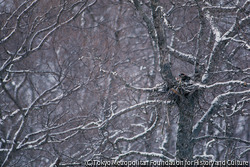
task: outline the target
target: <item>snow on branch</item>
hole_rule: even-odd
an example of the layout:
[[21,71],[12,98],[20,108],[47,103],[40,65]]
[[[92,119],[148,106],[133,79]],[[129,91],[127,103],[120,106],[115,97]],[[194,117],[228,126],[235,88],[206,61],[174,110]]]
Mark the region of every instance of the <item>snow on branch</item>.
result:
[[46,95],[57,88],[57,87],[61,85],[62,81],[59,82],[50,88],[44,91],[30,104],[27,109],[24,115],[26,117],[28,114],[30,110],[32,110],[36,103]]
[[[71,138],[72,138],[77,135],[79,131],[77,131],[71,134],[66,136],[66,137],[59,139],[53,140],[49,140],[48,143],[61,143],[65,142]],[[52,136],[51,134],[50,136]]]
[[7,70],[9,69],[5,70],[10,73],[23,74],[49,74],[57,76],[60,76],[60,74],[52,71],[39,71],[29,70],[31,69],[27,70]]
[[135,136],[130,138],[122,137],[118,137],[114,142],[114,144],[116,144],[121,141],[123,141],[132,142],[137,140],[143,137],[150,132],[154,130],[159,121],[159,115],[156,111],[156,117],[154,122],[153,125],[142,133],[139,134]]
[[[11,35],[12,37],[13,35],[17,30],[17,28],[20,22],[21,17],[30,10],[32,9],[32,7],[36,5],[36,3],[40,2],[37,0],[36,0],[32,2],[22,11],[21,12],[17,17],[15,24],[15,25],[12,31],[0,40],[0,44],[1,44],[5,42],[9,39],[10,39]],[[24,6],[25,6],[28,1],[26,1],[20,5],[12,14],[7,20],[5,24],[1,29],[2,32],[4,28],[6,28],[7,25],[12,17],[16,15],[15,14],[19,11],[18,10]]]
[[218,28],[215,24],[213,16],[210,15],[210,12],[206,12],[205,16],[209,22],[210,23],[211,29],[215,37],[215,41],[218,42],[219,42],[221,37],[221,33]]
[[230,7],[216,6],[212,6],[210,3],[209,6],[203,7],[202,9],[204,12],[209,11],[213,13],[218,12],[218,13],[221,12],[226,13],[231,12],[229,13],[235,12],[239,13],[240,12],[244,12],[250,3],[250,1],[248,0],[242,5],[244,6],[240,7],[239,6],[239,0],[236,5],[235,3],[235,6]]
[[[241,112],[242,114],[244,110],[243,108],[245,105],[246,104],[250,102],[250,98],[246,98],[246,96],[244,99],[244,97],[234,105],[232,106],[232,110],[233,112],[232,113],[227,115],[229,117],[233,116]],[[243,114],[246,115],[246,114],[247,113]]]
[[175,49],[170,46],[167,46],[167,51],[177,58],[183,61],[185,61],[189,63],[194,65],[196,61],[196,58],[190,54],[184,53]]
[[133,0],[133,3],[136,8],[139,12],[143,19],[147,25],[148,31],[152,38],[155,42],[156,44],[157,42],[157,34],[155,29],[154,26],[153,22],[151,20],[146,14],[143,10],[141,5],[139,1],[137,0]]
[[[43,129],[32,133],[27,134],[22,141],[18,144],[17,149],[20,149],[28,147],[28,148],[32,148],[37,147],[47,142],[50,143],[61,143],[75,136],[79,131],[74,130],[73,133],[66,136],[65,138],[56,140],[57,141],[50,141],[49,142],[48,137],[52,137],[56,135],[58,135],[58,133],[49,133],[50,131],[58,129],[62,127],[64,127],[80,118],[73,118],[61,124],[48,128]],[[32,138],[39,135],[42,135],[39,138],[32,141],[27,141]],[[73,132],[72,131],[68,131],[71,132]]]
[[102,126],[106,125],[106,123],[120,116],[136,109],[140,108],[144,106],[151,105],[159,104],[163,102],[164,101],[158,100],[147,100],[147,101],[139,103],[134,105],[121,110],[113,114],[107,119],[98,126],[100,127],[104,127]]
[[[149,17],[146,14],[143,10],[138,0],[134,0],[134,4],[136,8],[139,12],[143,19],[147,25],[148,31],[154,42],[154,44],[157,44],[158,42],[157,33],[153,23]],[[181,60],[186,61],[191,64],[195,64],[196,60],[196,58],[190,54],[187,54],[177,50],[168,45],[164,49],[170,53],[177,58]],[[158,47],[158,46],[155,46],[156,50],[160,49]]]
[[[54,25],[53,25],[51,30],[45,35],[41,41],[36,47],[31,50],[32,52],[38,50],[44,43],[49,36],[57,29],[73,21],[78,16],[88,8],[93,5],[98,1],[96,0],[91,3],[87,5],[87,1],[81,5],[78,11],[71,17],[65,21],[60,23],[59,24],[59,19],[61,15],[61,13],[59,12],[57,17],[57,21],[54,27]],[[32,47],[32,43],[35,41],[33,40],[32,39],[30,44]],[[38,34],[34,35],[33,39],[39,34],[41,33],[39,32]],[[62,10],[64,10],[63,8]]]
[[193,132],[193,137],[197,137],[199,134],[204,124],[215,112],[219,110],[220,106],[221,103],[227,98],[231,96],[237,96],[250,95],[250,89],[248,90],[236,92],[229,92],[222,94],[218,95],[212,102],[210,107],[207,111],[202,117],[193,127],[192,134]]
[[140,88],[133,86],[129,83],[123,78],[119,75],[118,74],[117,72],[113,72],[107,71],[103,69],[100,69],[101,72],[111,75],[116,78],[120,80],[123,84],[125,86],[128,88],[138,91],[141,91],[150,93],[158,90],[160,86],[162,86],[164,83],[157,84],[155,87],[149,88]]
[[101,128],[107,124],[109,122],[113,120],[122,115],[139,108],[144,107],[142,106],[153,105],[163,103],[163,101],[159,100],[147,100],[149,101],[142,102],[126,108],[119,111],[113,114],[107,119],[103,121],[99,120],[100,121],[93,121],[88,123],[84,125],[80,125],[76,127],[59,132],[55,132],[50,134],[50,136],[53,136],[65,134],[77,131],[78,132],[84,130],[89,130]]
[[[230,41],[235,41],[231,39],[245,26],[249,25],[250,23],[250,16],[248,15],[245,17],[241,19],[237,17],[233,25],[222,35],[221,34],[221,33],[216,26],[213,20],[213,16],[211,16],[209,11],[207,11],[205,16],[209,21],[211,28],[215,37],[215,42],[213,46],[212,52],[210,53],[209,60],[208,64],[206,68],[206,71],[202,77],[202,81],[203,83],[207,82],[211,75],[211,72],[215,69],[216,63],[216,59],[219,57],[220,53]],[[239,14],[241,12],[245,11],[245,10],[249,4],[249,1],[247,1],[243,6],[236,11],[236,14]],[[240,41],[243,42],[245,48],[248,49],[248,45],[245,45],[243,40]]]
[[244,143],[249,145],[250,143],[250,141],[244,140],[240,138],[234,137],[228,137],[220,136],[216,136],[206,135],[208,136],[204,136],[198,137],[192,140],[197,141],[209,139],[224,140],[232,140],[232,141]]
[[199,83],[195,83],[193,86],[197,87],[199,89],[208,89],[220,86],[235,85],[241,85],[247,87],[249,87],[250,85],[250,83],[247,83],[243,81],[237,80],[229,80],[231,81],[221,82],[217,82],[213,84],[209,85]]
[[241,40],[233,38],[230,37],[229,39],[235,42],[242,44],[245,49],[250,51],[250,46],[247,41],[243,40]]
[[27,142],[22,145],[18,145],[16,149],[19,150],[26,147],[30,148],[33,147],[37,147],[45,143],[47,139],[48,135],[46,134],[44,135],[43,135],[37,139],[33,141]]
[[51,163],[49,167],[59,167],[59,165],[62,166],[60,165],[61,159],[59,158],[60,157],[56,158],[54,162],[52,164]]
[[[18,62],[26,57],[30,54],[35,52],[41,48],[47,40],[55,31],[61,27],[66,25],[70,23],[74,20],[80,15],[88,8],[94,5],[97,1],[98,0],[94,0],[94,1],[88,4],[88,1],[85,2],[81,5],[79,5],[79,10],[72,16],[63,21],[60,21],[61,18],[64,11],[65,11],[64,7],[61,8],[56,17],[56,20],[50,25],[44,28],[32,33],[31,34],[29,37],[31,39],[25,39],[25,42],[29,43],[29,46],[25,49],[27,50],[22,49],[24,48],[23,44],[20,48],[17,52],[18,53],[9,53],[12,55],[13,59],[12,61],[13,63]],[[11,33],[6,37],[2,40],[1,39],[0,43],[4,42],[11,37],[16,30],[18,28],[15,28],[12,33]],[[72,10],[74,7],[74,5],[79,4],[81,4],[81,2],[79,1],[72,6]],[[34,1],[31,5],[33,6],[37,1]],[[44,34],[43,37],[40,37],[41,34]],[[39,42],[37,42],[37,40],[39,37]],[[23,12],[25,13],[25,9]],[[25,50],[22,52],[20,51]],[[16,27],[18,25],[17,23]]]
[[[14,143],[11,146],[11,147],[8,152],[3,162],[3,166],[7,163],[10,157],[13,153],[16,148],[17,144],[16,142],[20,137],[23,130],[24,130],[25,124],[27,121],[28,115],[29,113],[33,108],[38,101],[50,92],[56,89],[61,83],[62,82],[59,82],[50,88],[41,93],[27,108],[27,109],[23,115],[22,114],[20,124],[14,135],[13,139]],[[41,138],[34,142],[39,142],[43,143],[44,139],[42,136]],[[22,110],[21,108],[20,110]]]
[[115,158],[115,162],[116,161],[122,160],[121,159],[126,157],[128,156],[135,155],[139,155],[145,157],[152,157],[161,158],[159,159],[174,161],[174,159],[169,158],[165,156],[162,154],[151,152],[152,153],[147,152],[131,151],[129,151],[129,152],[121,154],[120,154]]

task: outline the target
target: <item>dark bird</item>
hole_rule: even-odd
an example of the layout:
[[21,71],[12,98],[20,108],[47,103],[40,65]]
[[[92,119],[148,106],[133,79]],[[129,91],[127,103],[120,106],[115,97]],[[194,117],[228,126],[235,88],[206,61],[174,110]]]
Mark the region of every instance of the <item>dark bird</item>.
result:
[[192,78],[183,73],[182,72],[179,76],[181,81],[184,82],[189,82],[191,79]]

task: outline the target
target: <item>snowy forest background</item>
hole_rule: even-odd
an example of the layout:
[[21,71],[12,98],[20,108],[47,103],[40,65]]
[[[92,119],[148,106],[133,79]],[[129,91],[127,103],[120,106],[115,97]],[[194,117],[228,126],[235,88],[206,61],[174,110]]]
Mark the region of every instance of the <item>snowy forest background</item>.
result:
[[[250,111],[250,45],[250,0],[244,0],[96,0],[0,0],[0,163],[2,167],[8,166],[48,166],[56,164],[60,166],[73,165],[83,165],[84,160],[195,160],[239,160],[250,161]],[[191,77],[193,81],[185,82],[178,76],[183,73]]]

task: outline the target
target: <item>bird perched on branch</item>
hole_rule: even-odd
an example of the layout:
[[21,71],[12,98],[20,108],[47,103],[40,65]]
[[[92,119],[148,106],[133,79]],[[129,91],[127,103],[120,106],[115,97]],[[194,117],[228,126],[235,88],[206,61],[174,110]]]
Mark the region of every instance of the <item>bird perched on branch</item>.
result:
[[191,79],[192,78],[183,73],[182,72],[179,76],[181,81],[184,82],[189,82]]
[[187,97],[193,90],[193,86],[191,86],[195,83],[194,82],[191,77],[183,73],[182,73],[178,75],[180,76],[179,77],[177,81],[179,81],[179,90],[180,94],[184,96],[185,97]]

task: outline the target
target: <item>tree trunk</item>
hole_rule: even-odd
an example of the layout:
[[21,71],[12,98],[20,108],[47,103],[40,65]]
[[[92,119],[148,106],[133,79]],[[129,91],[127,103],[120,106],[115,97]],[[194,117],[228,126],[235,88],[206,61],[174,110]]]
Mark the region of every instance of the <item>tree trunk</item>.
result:
[[193,158],[193,152],[194,144],[192,141],[192,130],[194,119],[194,95],[191,95],[186,98],[187,97],[182,97],[177,101],[177,105],[179,109],[179,115],[178,130],[177,134],[176,151],[176,158],[179,160],[192,160]]

